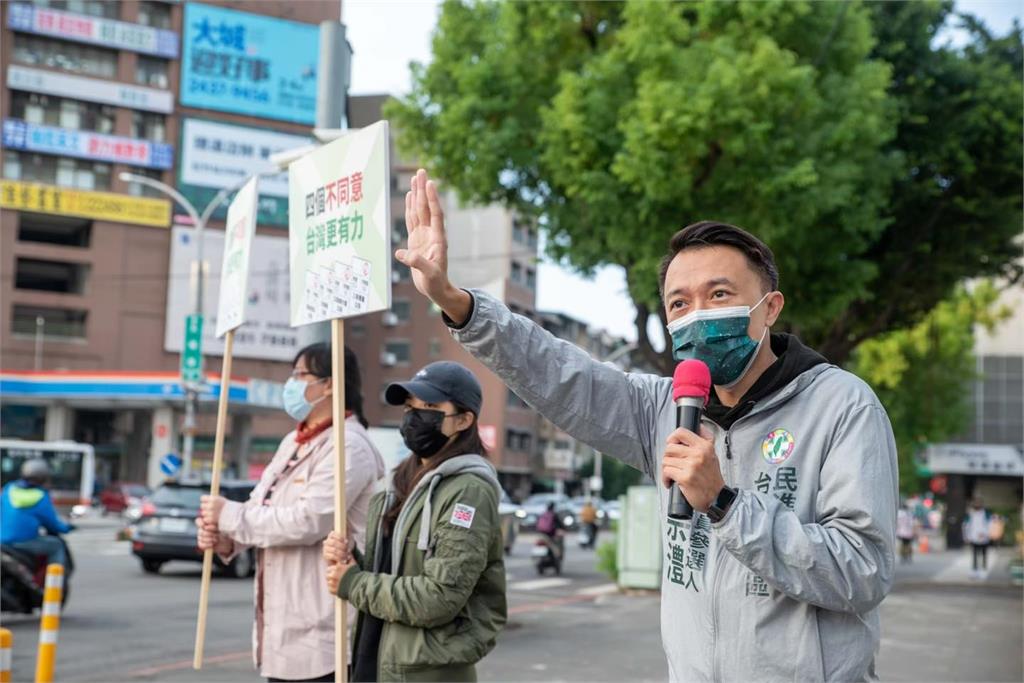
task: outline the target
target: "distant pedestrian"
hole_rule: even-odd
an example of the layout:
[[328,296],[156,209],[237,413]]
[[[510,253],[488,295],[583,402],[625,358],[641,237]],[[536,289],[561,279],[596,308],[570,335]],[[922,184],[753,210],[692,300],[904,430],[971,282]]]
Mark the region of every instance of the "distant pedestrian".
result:
[[898,511],[896,523],[896,534],[901,543],[900,554],[902,563],[909,563],[912,561],[913,549],[913,545],[916,535],[915,520],[908,504],[904,503]]
[[972,502],[965,524],[965,539],[971,544],[973,551],[973,566],[972,577],[978,579],[984,578],[987,571],[987,552],[990,542],[989,525],[990,521],[988,511],[984,509],[980,500],[976,497]]
[[598,532],[598,526],[597,522],[598,518],[597,509],[593,501],[588,498],[581,509],[580,520],[582,525],[587,535],[587,542],[585,547],[590,548],[594,548],[596,544]]

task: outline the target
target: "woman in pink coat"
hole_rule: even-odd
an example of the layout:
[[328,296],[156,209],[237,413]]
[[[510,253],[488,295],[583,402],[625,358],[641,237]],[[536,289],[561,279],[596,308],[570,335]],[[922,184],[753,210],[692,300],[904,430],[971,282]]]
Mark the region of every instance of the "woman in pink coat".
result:
[[[204,495],[198,525],[198,544],[201,549],[212,548],[225,563],[245,549],[256,547],[255,616],[253,643],[255,666],[271,681],[332,681],[334,677],[334,597],[319,588],[325,583],[325,567],[321,557],[321,543],[332,529],[334,492],[331,349],[321,342],[299,351],[284,390],[284,408],[298,423],[297,428],[285,437],[246,504]],[[383,459],[369,438],[363,416],[359,370],[354,353],[345,348],[345,390],[346,496],[349,533],[363,542],[369,501],[385,471]]]

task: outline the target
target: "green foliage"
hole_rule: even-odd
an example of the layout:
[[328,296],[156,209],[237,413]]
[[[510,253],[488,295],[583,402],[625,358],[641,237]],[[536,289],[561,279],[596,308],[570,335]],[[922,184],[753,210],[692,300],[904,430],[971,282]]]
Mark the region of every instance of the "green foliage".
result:
[[596,551],[596,569],[602,573],[607,574],[613,582],[618,582],[617,549],[616,542],[612,541],[607,541],[600,543]]
[[712,2],[448,2],[443,8],[433,42],[434,56],[430,66],[414,66],[414,91],[385,112],[402,132],[403,148],[419,156],[467,201],[503,203],[537,218],[548,234],[551,255],[585,273],[605,263],[623,265],[637,310],[638,334],[647,359],[667,372],[672,360],[656,353],[645,335],[648,312],[659,311],[656,272],[669,235],[687,223],[711,217],[742,225],[760,236],[776,251],[787,301],[783,324],[840,364],[863,341],[890,330],[913,327],[964,279],[981,275],[1012,275],[1013,239],[1021,224],[1021,31],[996,39],[968,19],[971,42],[961,50],[938,45],[934,37],[949,15],[951,3]]
[[971,289],[958,289],[951,299],[940,303],[912,328],[886,333],[861,344],[852,355],[851,369],[871,385],[886,409],[892,424],[899,454],[901,492],[908,494],[923,491],[923,483],[917,475],[916,457],[929,442],[941,441],[957,435],[967,426],[969,418],[969,383],[975,379],[974,330],[978,325],[990,328],[1010,314],[1007,309],[995,305],[999,292],[989,283],[983,281]]

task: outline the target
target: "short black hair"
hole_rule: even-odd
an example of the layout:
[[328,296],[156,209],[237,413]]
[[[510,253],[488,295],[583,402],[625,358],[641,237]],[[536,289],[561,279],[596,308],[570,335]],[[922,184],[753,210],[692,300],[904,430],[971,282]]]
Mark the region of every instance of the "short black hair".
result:
[[687,226],[673,235],[669,242],[669,251],[662,261],[659,270],[659,291],[663,297],[667,272],[672,261],[680,252],[689,249],[717,246],[729,246],[743,253],[752,269],[758,274],[766,291],[774,291],[778,289],[779,275],[774,256],[770,248],[766,244],[750,233],[736,226],[716,221],[702,221]]
[[[352,411],[365,428],[369,425],[363,412],[363,398],[361,386],[361,374],[357,358],[352,350],[346,346],[344,350],[345,360],[345,408]],[[300,359],[305,359],[307,369],[311,374],[319,379],[327,379],[332,378],[333,368],[331,345],[324,342],[318,342],[305,347],[297,353],[292,364],[294,368]]]

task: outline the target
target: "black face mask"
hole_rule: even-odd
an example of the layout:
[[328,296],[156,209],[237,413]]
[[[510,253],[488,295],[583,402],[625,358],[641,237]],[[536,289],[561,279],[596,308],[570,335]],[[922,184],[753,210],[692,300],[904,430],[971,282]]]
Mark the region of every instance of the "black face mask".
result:
[[411,409],[405,412],[400,430],[404,443],[415,454],[421,457],[427,458],[431,457],[441,450],[449,441],[449,437],[441,432],[441,425],[446,415],[442,411],[426,409]]

